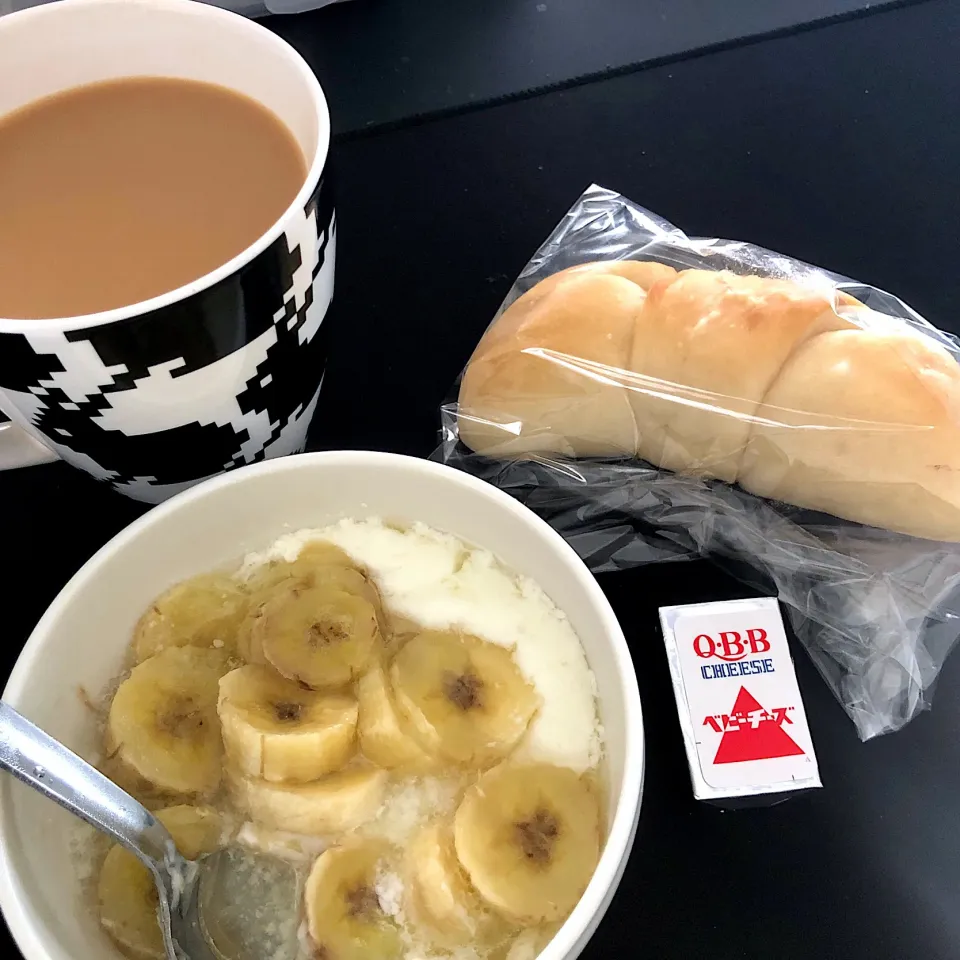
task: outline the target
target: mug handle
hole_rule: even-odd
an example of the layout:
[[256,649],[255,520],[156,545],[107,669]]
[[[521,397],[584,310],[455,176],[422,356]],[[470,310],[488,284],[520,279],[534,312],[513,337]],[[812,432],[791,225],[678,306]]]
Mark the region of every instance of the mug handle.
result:
[[10,469],[48,462],[57,459],[57,454],[16,425],[0,411],[0,471]]

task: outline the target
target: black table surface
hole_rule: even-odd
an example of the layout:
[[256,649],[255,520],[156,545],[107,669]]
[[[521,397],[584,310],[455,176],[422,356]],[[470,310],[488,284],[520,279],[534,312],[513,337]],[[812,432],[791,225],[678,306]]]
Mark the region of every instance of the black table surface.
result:
[[[333,356],[311,433],[310,448],[374,448],[427,456],[435,446],[438,405],[520,267],[584,186],[593,181],[611,186],[697,234],[745,238],[893,290],[942,326],[960,333],[960,274],[955,267],[960,223],[960,3],[932,0],[851,21],[336,144],[340,237]],[[611,957],[884,960],[955,960],[960,954],[960,654],[946,663],[932,709],[897,734],[863,744],[801,650],[795,656],[825,788],[768,808],[725,812],[693,800],[657,620],[658,605],[743,595],[743,588],[704,560],[600,577],[630,642],[643,699],[647,737],[646,786],[636,845],[616,898],[584,957]],[[3,669],[9,669],[31,628],[60,587],[98,547],[145,509],[59,463],[0,474],[0,509],[5,553]]]
[[796,29],[914,0],[794,0],[790,2],[760,2],[753,0],[484,0],[481,4],[440,0],[351,0],[297,16],[272,16],[263,21],[300,51],[313,66],[330,98],[333,130],[338,133],[382,127],[418,116],[431,115],[568,84],[709,49]]

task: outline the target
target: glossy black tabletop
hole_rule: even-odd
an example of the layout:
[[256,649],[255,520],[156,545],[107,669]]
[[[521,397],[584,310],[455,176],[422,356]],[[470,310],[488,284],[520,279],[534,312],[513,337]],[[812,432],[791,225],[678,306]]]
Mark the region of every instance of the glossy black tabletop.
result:
[[[520,267],[590,181],[612,187],[694,234],[747,239],[894,291],[940,326],[960,334],[960,2],[930,0],[507,102],[338,139],[334,149],[340,229],[332,360],[311,434],[310,448],[372,448],[428,456],[436,444],[437,408]],[[693,800],[657,617],[659,605],[745,595],[744,588],[705,561],[649,567],[600,578],[629,640],[643,700],[647,740],[646,786],[635,848],[614,902],[583,956],[727,960],[957,960],[960,951],[960,653],[947,660],[931,709],[899,733],[864,744],[801,650],[794,654],[824,784],[823,789],[768,808],[726,812]],[[144,510],[62,464],[0,474],[0,511],[7,572],[2,588],[5,671],[48,602],[93,551]]]

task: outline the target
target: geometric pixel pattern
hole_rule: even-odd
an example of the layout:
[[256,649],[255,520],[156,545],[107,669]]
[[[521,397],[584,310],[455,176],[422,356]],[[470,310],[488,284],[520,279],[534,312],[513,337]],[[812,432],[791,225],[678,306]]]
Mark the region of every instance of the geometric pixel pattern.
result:
[[24,333],[0,333],[0,395],[13,419],[41,438],[66,460],[138,500],[155,503],[199,481],[233,467],[302,450],[327,360],[326,331],[322,325],[333,297],[336,227],[330,184],[325,175],[304,208],[269,247],[227,279],[174,304],[135,317],[73,331],[45,330],[42,323]]

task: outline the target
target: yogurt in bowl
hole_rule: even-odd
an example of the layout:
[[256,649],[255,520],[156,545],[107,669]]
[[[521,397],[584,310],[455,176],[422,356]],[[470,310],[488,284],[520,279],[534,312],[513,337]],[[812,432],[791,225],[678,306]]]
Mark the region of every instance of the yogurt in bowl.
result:
[[[547,960],[577,957],[607,907],[622,873],[636,829],[643,778],[643,727],[636,681],[623,634],[598,585],[570,548],[548,526],[503,493],[461,473],[428,462],[386,454],[348,452],[300,455],[249,467],[205,483],[157,508],[109,542],[63,589],[29,639],[8,684],[4,699],[43,728],[86,756],[97,757],[100,732],[77,691],[104,692],[125,672],[131,634],[154,598],[173,584],[213,570],[233,569],[240,578],[269,563],[294,561],[306,543],[322,540],[344,551],[375,583],[398,636],[415,636],[384,659],[386,675],[421,748],[462,759],[478,778],[460,794],[431,786],[439,817],[447,816],[460,860],[485,901],[512,914],[517,903],[496,901],[505,892],[491,881],[485,851],[470,841],[485,814],[477,795],[515,796],[516,790],[502,773],[507,758],[509,776],[537,764],[575,779],[595,771],[602,755],[599,858],[584,891],[541,954]],[[3,781],[0,801],[0,906],[26,960],[98,960],[114,949],[81,885],[69,848],[74,824],[62,811],[33,797],[16,782]],[[489,756],[457,740],[433,742],[434,728],[417,711],[417,684],[409,679],[414,653],[443,657],[430,647],[450,643],[451,631],[508,655],[538,701],[506,746]],[[410,816],[410,798],[396,778],[363,824],[351,825],[351,842],[367,841],[378,831],[401,847],[430,845],[414,833],[426,824]],[[269,843],[261,811],[275,809],[271,783],[243,781],[253,814],[245,837]],[[402,873],[378,876],[379,905],[400,915],[404,898]],[[511,946],[536,954],[538,930],[513,927]],[[291,676],[289,662],[269,641],[265,658]],[[449,696],[476,698],[470,681]],[[321,853],[306,885],[321,874]]]

